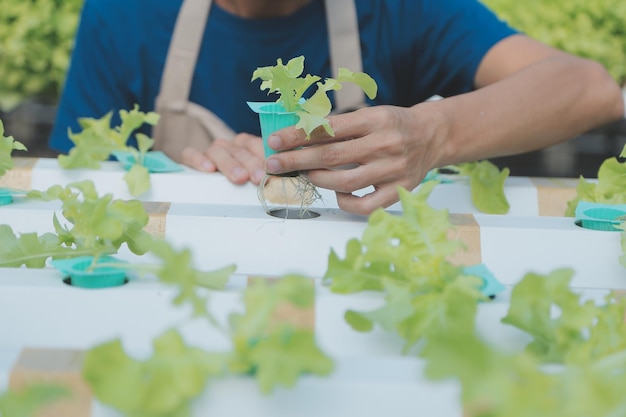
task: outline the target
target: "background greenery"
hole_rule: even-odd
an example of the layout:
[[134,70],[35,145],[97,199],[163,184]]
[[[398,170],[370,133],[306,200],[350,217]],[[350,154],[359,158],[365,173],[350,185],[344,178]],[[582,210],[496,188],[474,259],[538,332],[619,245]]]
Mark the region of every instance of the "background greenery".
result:
[[[55,103],[57,99],[66,73],[80,10],[83,0],[2,0],[0,11],[0,110],[9,111],[26,98],[36,97],[39,101]],[[578,55],[594,59],[604,64],[620,84],[626,84],[626,0],[482,0],[514,26],[530,35],[554,46]]]
[[0,110],[9,111],[26,98],[36,97],[40,102],[55,103],[63,83],[68,64],[79,14],[83,0],[2,0],[0,8]]
[[626,1],[620,0],[483,0],[484,3],[495,11],[513,26],[533,37],[558,48],[580,56],[596,60],[604,64],[612,75],[623,87],[626,83]]

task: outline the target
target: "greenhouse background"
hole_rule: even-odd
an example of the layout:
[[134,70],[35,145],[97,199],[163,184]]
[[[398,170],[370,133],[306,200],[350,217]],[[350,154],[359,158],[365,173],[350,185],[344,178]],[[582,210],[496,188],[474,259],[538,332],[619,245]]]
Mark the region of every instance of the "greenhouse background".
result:
[[[0,10],[0,117],[5,123],[6,133],[25,143],[31,156],[54,156],[46,145],[55,114],[55,105],[61,89],[69,61],[82,0],[3,0]],[[484,2],[512,25],[529,35],[563,50],[601,62],[626,91],[626,2],[619,0],[529,0],[522,2],[515,0],[484,0]],[[494,160],[498,165],[510,167],[512,175],[522,176],[595,177],[599,165],[605,158],[619,154],[626,141],[626,120],[590,132],[563,144],[542,151]]]

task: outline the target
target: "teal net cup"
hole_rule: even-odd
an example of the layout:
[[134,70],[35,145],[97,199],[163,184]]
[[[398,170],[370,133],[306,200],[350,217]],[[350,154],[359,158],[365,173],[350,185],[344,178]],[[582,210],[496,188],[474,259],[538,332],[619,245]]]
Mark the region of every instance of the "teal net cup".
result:
[[619,227],[626,219],[626,205],[618,205],[584,202],[580,201],[575,211],[576,223],[586,229],[601,231],[624,231]]
[[58,260],[53,260],[52,265],[70,277],[70,285],[82,288],[94,289],[121,286],[126,282],[126,269],[123,264],[123,262],[112,257],[103,257],[98,259],[93,266],[93,257],[89,256],[77,258]]
[[259,115],[259,119],[264,149],[265,158],[278,152],[268,146],[267,141],[270,135],[275,132],[286,127],[297,125],[299,119],[295,112],[288,112],[281,104],[275,103],[253,102],[248,102],[249,107],[256,113]]
[[[176,172],[184,170],[183,167],[172,160],[160,151],[148,151],[143,158],[142,165],[151,173]],[[130,170],[137,162],[135,155],[133,153],[125,151],[115,151],[113,154],[117,160],[121,163],[125,170]]]
[[0,192],[0,206],[11,204],[13,202],[13,198],[12,195],[8,194],[1,194]]
[[482,294],[490,298],[494,298],[499,293],[505,290],[504,285],[498,281],[491,271],[483,264],[474,264],[476,265],[467,266],[463,268],[464,273],[478,278],[482,280],[482,284],[479,289]]

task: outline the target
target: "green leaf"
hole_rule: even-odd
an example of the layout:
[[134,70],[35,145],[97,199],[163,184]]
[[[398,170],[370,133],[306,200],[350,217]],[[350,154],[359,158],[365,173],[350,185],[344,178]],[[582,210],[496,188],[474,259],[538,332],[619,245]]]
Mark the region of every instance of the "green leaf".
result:
[[344,315],[345,320],[355,331],[362,332],[368,332],[372,331],[374,327],[374,323],[364,314],[351,310],[347,310]]
[[623,35],[626,31],[626,24],[622,16],[626,15],[626,5],[618,0],[600,0],[593,2],[582,0],[573,0],[565,2],[558,0],[529,0],[523,3],[512,0],[485,0],[486,4],[494,9],[499,15],[513,26],[532,37],[561,50],[602,63],[621,86],[626,85],[626,68],[623,64],[626,53],[626,41]]
[[35,233],[26,233],[22,234],[18,237],[13,231],[10,226],[2,224],[0,227],[0,267],[19,267],[23,265],[30,268],[45,268],[46,260],[51,257],[61,257],[70,255],[74,252],[67,247],[62,247],[58,237],[51,233],[46,233],[40,236]]
[[318,375],[327,375],[334,369],[333,361],[329,358],[315,345],[314,330],[299,327],[289,322],[282,321],[274,316],[278,307],[287,304],[299,309],[305,309],[311,307],[314,301],[314,289],[313,280],[297,276],[287,276],[270,285],[263,279],[256,280],[245,290],[244,299],[246,308],[245,313],[232,313],[230,319],[235,355],[229,368],[234,372],[255,374],[262,393],[269,393],[277,386],[292,387],[302,373],[310,373]]
[[144,113],[139,110],[139,106],[135,104],[132,110],[128,111],[123,109],[119,111],[121,122],[120,126],[108,132],[108,133],[114,140],[121,151],[127,144],[127,142],[133,132],[145,123],[151,125],[156,125],[159,119],[159,114],[152,112]]
[[540,370],[537,361],[527,354],[508,355],[486,344],[475,335],[442,331],[436,334],[431,334],[421,355],[426,359],[426,377],[437,380],[456,378],[461,384],[464,415],[475,417],[499,416],[516,417],[527,417],[543,415],[561,415],[574,416],[575,414],[563,413],[559,407],[564,405],[564,400],[572,401],[570,397],[563,396],[564,392],[559,392],[559,378],[553,374]]
[[[282,104],[287,111],[291,112],[295,111],[299,117],[299,121],[296,127],[301,128],[305,131],[307,139],[310,138],[310,133],[318,127],[323,126],[327,133],[335,136],[326,118],[331,110],[331,104],[326,92],[341,89],[343,82],[350,82],[354,83],[363,89],[370,99],[375,98],[377,91],[377,86],[374,80],[368,75],[364,73],[356,73],[344,68],[339,69],[337,79],[327,78],[322,82],[318,82],[321,78],[317,76],[308,75],[301,77],[304,70],[304,56],[292,58],[285,66],[279,57],[275,66],[261,67],[256,69],[253,73],[251,81],[262,79],[261,90],[268,90],[268,93],[278,93],[277,102]],[[315,82],[317,88],[310,98],[302,103],[303,96]]]
[[329,375],[333,370],[334,366],[333,361],[320,350],[315,344],[314,336],[311,331],[287,329],[281,332],[275,332],[260,340],[256,346],[250,350],[247,358],[255,373],[261,392],[268,395],[278,385],[289,388],[294,386],[300,376],[304,373],[309,373],[321,376]]
[[155,140],[142,133],[137,133],[136,136],[138,145],[138,149],[140,154],[143,155],[149,151],[153,146],[155,142]]
[[338,76],[337,80],[341,83],[346,82],[351,82],[359,86],[371,100],[376,97],[378,88],[376,83],[374,79],[366,73],[358,72],[360,73],[355,73],[345,68],[338,68]]
[[619,162],[614,156],[603,161],[598,171],[597,178],[597,182],[588,182],[581,175],[577,188],[577,196],[568,202],[568,207],[565,216],[574,216],[576,207],[579,201],[584,201],[608,204],[626,204],[626,193],[623,191],[626,186],[626,162]]
[[[330,100],[324,91],[319,88],[307,101],[301,104],[301,108],[305,110],[305,112],[297,112],[300,117],[300,123],[302,123],[303,113],[308,113],[312,116],[314,115],[320,118],[324,118],[330,114],[332,107]],[[328,124],[328,120],[324,119],[324,120],[320,125],[324,124]],[[307,132],[311,133],[312,129]]]
[[[626,325],[624,321],[626,310],[626,299],[616,300],[609,296],[605,305],[597,306],[591,301],[582,302],[579,295],[573,292],[569,286],[573,271],[563,268],[545,276],[530,273],[514,288],[508,315],[501,321],[515,326],[530,334],[534,339],[526,348],[534,355],[546,362],[588,364],[593,361],[621,351],[626,351]],[[556,308],[558,315],[553,315]]]
[[102,344],[88,351],[83,366],[83,376],[99,400],[115,408],[129,417],[179,417],[190,416],[190,401],[201,394],[210,378],[220,376],[225,372],[228,359],[228,354],[209,353],[197,348],[188,347],[176,330],[169,330],[154,341],[154,351],[152,356],[144,361],[135,360],[124,352],[120,339]]
[[267,89],[269,94],[275,92],[279,94],[279,98],[277,101],[283,105],[287,111],[294,111],[299,104],[300,99],[309,86],[310,86],[320,79],[320,77],[308,75],[303,78],[300,77],[304,69],[304,56],[299,56],[288,61],[286,65],[283,64],[281,58],[277,59],[277,64],[274,66],[257,68],[253,73],[251,82],[258,78],[262,80],[261,89]]
[[[532,353],[541,357],[545,357],[547,361],[560,361],[565,353],[565,349],[573,340],[582,341],[583,336],[578,330],[588,326],[593,318],[592,306],[581,306],[579,297],[569,289],[569,283],[573,275],[573,271],[568,269],[554,271],[547,276],[532,273],[526,274],[520,283],[514,287],[508,314],[501,322],[513,325],[531,334],[535,338],[528,347]],[[560,318],[552,318],[552,308],[554,304],[563,310]],[[571,318],[567,315],[570,312],[576,315]]]
[[205,297],[198,293],[197,288],[199,286],[210,289],[223,289],[236,267],[232,265],[213,271],[199,271],[194,268],[191,253],[188,248],[177,252],[170,244],[162,240],[155,240],[152,244],[151,252],[163,261],[162,265],[157,267],[155,273],[162,282],[172,285],[177,285],[180,290],[174,301],[174,305],[180,305],[184,303],[188,303],[192,306],[194,316],[205,316],[212,320],[207,310],[206,305],[207,301]]
[[18,150],[27,151],[26,147],[21,143],[14,140],[13,136],[5,137],[4,134],[4,126],[2,120],[0,120],[0,177],[1,177],[14,166],[11,154],[13,150]]
[[385,276],[393,273],[390,269],[389,264],[370,264],[366,261],[364,248],[361,241],[357,239],[350,239],[346,245],[346,254],[344,260],[340,259],[332,248],[329,256],[327,270],[324,277],[325,284],[329,285],[331,291],[340,294],[346,294],[370,290],[375,291],[380,291],[383,289],[382,280]]
[[390,279],[396,282],[408,284],[413,283],[423,285],[424,280],[429,281],[429,276],[441,280],[440,287],[445,280],[452,280],[460,274],[460,269],[445,262],[445,258],[459,250],[461,246],[460,242],[448,240],[448,233],[451,228],[447,210],[436,210],[428,205],[427,199],[437,182],[433,182],[422,185],[415,194],[399,188],[400,199],[403,209],[403,216],[398,216],[379,209],[369,216],[368,225],[361,240],[352,240],[347,243],[345,260],[340,260],[332,250],[325,276],[325,283],[330,285],[331,291],[343,293],[370,290],[383,290],[383,280]]
[[496,416],[519,417],[558,415],[577,417],[600,416],[621,416],[626,408],[626,399],[623,395],[623,387],[626,382],[626,375],[623,371],[626,366],[626,350],[620,349],[609,355],[585,364],[570,364],[547,368],[529,351],[518,353],[506,353],[495,347],[487,344],[472,332],[456,332],[443,329],[429,335],[426,345],[420,354],[426,361],[426,376],[436,380],[454,378],[461,382],[464,414],[471,416]]
[[88,250],[92,255],[97,256],[115,252],[125,243],[132,252],[139,255],[144,254],[150,247],[151,237],[144,229],[148,222],[149,218],[141,202],[136,200],[127,201],[113,200],[113,196],[109,194],[99,197],[93,182],[87,180],[68,184],[66,187],[54,186],[44,192],[34,191],[27,194],[31,198],[38,198],[46,200],[60,199],[62,203],[62,213],[65,218],[72,226],[68,228],[62,227],[55,219],[55,228],[63,237],[63,242],[74,244],[77,250]]
[[5,417],[29,417],[34,415],[42,407],[69,396],[69,392],[66,387],[44,384],[31,384],[18,392],[12,391],[0,394],[0,416]]
[[68,155],[58,155],[58,161],[60,166],[65,169],[78,168],[99,169],[101,161],[107,160],[114,150],[120,150],[120,147],[111,136],[110,122],[112,115],[111,111],[99,119],[87,118],[83,118],[79,119],[79,123],[83,129],[80,133],[74,133],[68,130],[68,136],[74,145]]
[[[78,121],[83,130],[78,133],[68,132],[68,136],[74,144],[68,155],[59,155],[58,160],[61,167],[66,169],[77,168],[99,169],[101,161],[107,160],[114,151],[124,151],[133,152],[127,145],[128,140],[133,132],[144,124],[155,125],[159,119],[159,115],[153,112],[144,113],[139,110],[138,105],[134,105],[133,109],[129,111],[123,109],[119,111],[121,122],[119,126],[111,127],[112,112],[110,112],[98,119],[94,118],[82,118]],[[151,145],[152,140],[145,135],[137,134],[138,145],[143,150]]]
[[449,168],[457,171],[462,175],[468,176],[470,179],[471,199],[475,207],[482,212],[490,214],[507,214],[510,208],[504,192],[504,185],[510,173],[509,169],[505,168],[501,171],[494,164],[487,160],[483,161],[459,164]]
[[326,118],[322,116],[318,116],[305,112],[295,112],[299,116],[299,120],[295,128],[301,128],[306,134],[306,140],[310,139],[311,132],[317,128],[321,126],[324,128],[329,135],[334,136],[334,133],[331,128],[329,122]]
[[[626,268],[626,233],[621,232],[620,242],[622,253],[622,254],[619,259],[621,265]],[[622,223],[622,228],[624,225],[624,223]]]
[[28,98],[45,103],[53,103],[57,101],[62,86],[67,75],[70,53],[74,44],[75,32],[83,0],[74,0],[43,2],[34,9],[30,3],[11,0],[5,0],[0,14],[0,82],[0,110],[8,112]]
[[447,261],[447,257],[460,249],[460,242],[448,240],[448,233],[451,228],[447,211],[434,209],[426,202],[437,182],[424,183],[414,194],[402,189],[398,190],[403,210],[401,217],[379,209],[371,215],[361,240],[353,239],[347,243],[345,260],[341,260],[333,250],[330,255],[324,281],[333,292],[344,293],[363,291],[383,291],[385,295],[385,304],[379,308],[368,312],[349,311],[344,317],[357,331],[368,331],[376,324],[387,330],[397,332],[406,342],[404,352],[434,331],[439,331],[443,328],[456,332],[465,332],[472,329],[478,301],[484,299],[479,290],[482,281],[473,277],[465,276],[461,268]]
[[129,189],[130,194],[134,196],[138,196],[143,194],[150,190],[151,184],[150,175],[148,170],[144,165],[135,164],[131,168],[123,177]]

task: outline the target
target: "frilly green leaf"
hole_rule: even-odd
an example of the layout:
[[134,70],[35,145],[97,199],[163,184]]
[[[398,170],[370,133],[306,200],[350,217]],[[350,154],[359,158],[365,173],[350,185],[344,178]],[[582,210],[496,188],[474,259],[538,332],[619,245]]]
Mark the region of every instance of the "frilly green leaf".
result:
[[177,417],[190,416],[190,401],[199,395],[205,388],[210,378],[220,376],[226,371],[227,355],[221,354],[209,353],[197,348],[188,347],[178,332],[174,330],[169,330],[154,341],[154,351],[152,357],[144,361],[135,360],[125,353],[120,340],[116,340],[99,345],[87,352],[83,366],[83,376],[100,401],[111,406],[124,413],[128,417]]

